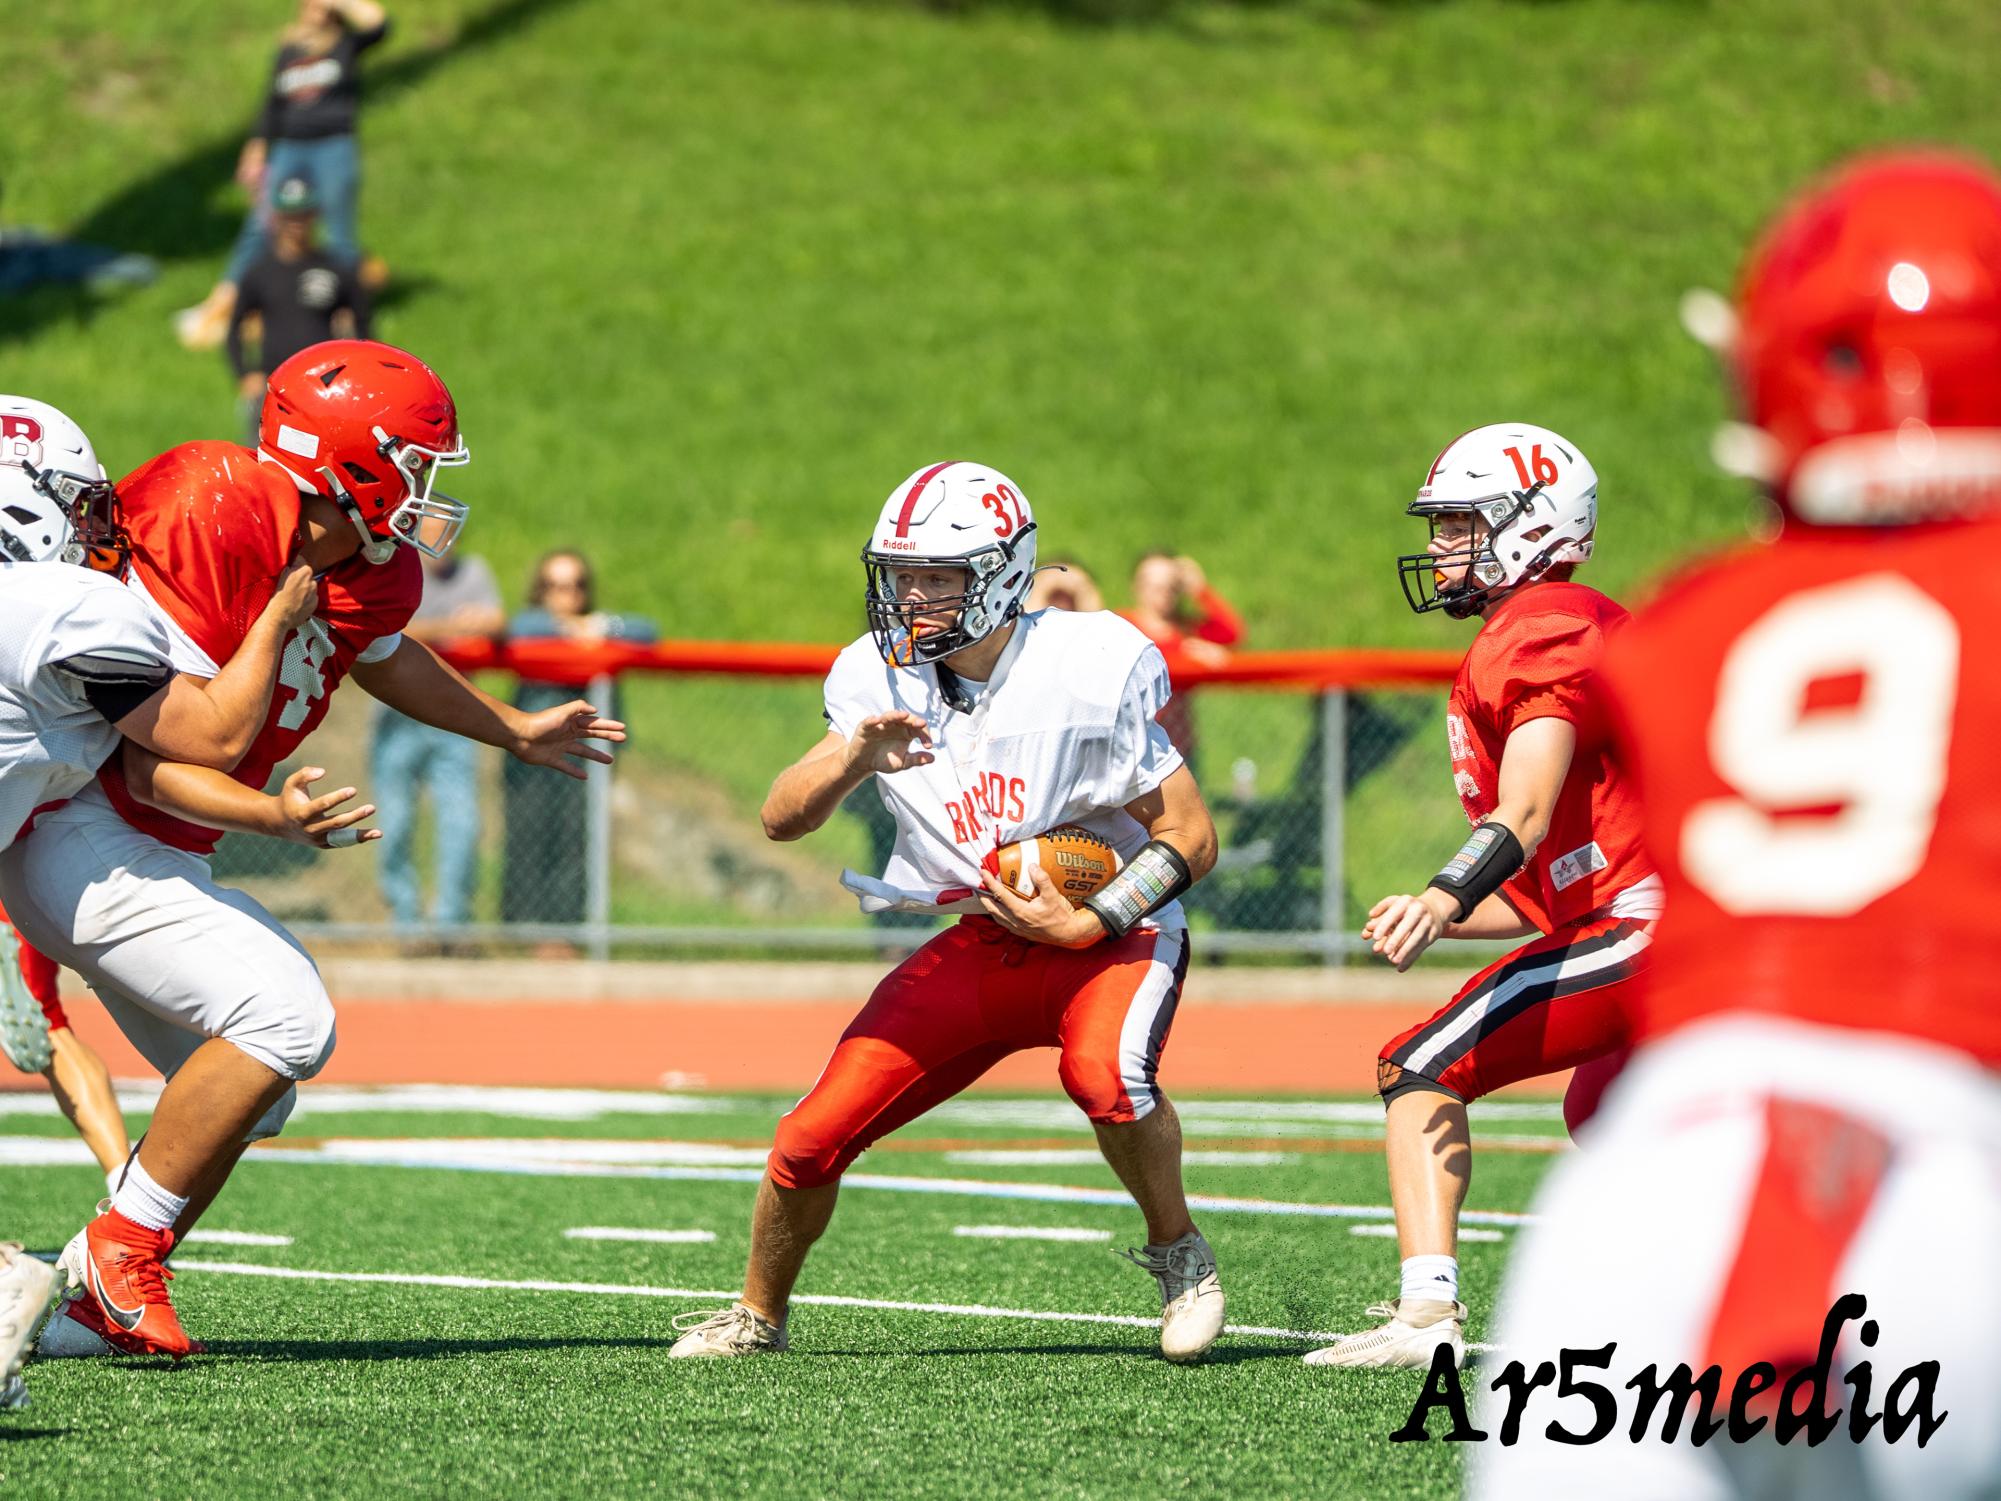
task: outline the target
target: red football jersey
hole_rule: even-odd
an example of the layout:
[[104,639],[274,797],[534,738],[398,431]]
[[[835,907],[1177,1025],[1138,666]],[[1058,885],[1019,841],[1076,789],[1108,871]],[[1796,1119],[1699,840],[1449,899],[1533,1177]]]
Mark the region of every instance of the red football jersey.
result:
[[1646,841],[1667,887],[1641,1032],[1653,1036],[1719,1011],[1767,1012],[1939,1041],[2001,1065],[2001,1011],[1994,994],[2001,963],[2001,921],[1994,916],[1995,872],[2000,869],[2001,621],[1985,560],[2001,547],[2001,519],[1884,531],[1790,531],[1780,542],[1700,566],[1623,631],[1607,662],[1614,722],[1645,799]]
[[1642,848],[1640,814],[1630,780],[1604,744],[1602,694],[1596,678],[1608,633],[1627,619],[1627,612],[1603,594],[1571,582],[1545,581],[1518,590],[1490,612],[1459,668],[1449,699],[1447,725],[1455,784],[1469,820],[1477,826],[1497,807],[1498,770],[1506,740],[1516,727],[1538,718],[1561,718],[1579,727],[1578,745],[1542,844],[1504,890],[1517,906],[1546,933],[1576,922],[1653,872]]
[[[118,484],[119,512],[131,544],[130,575],[218,666],[234,654],[272,594],[273,584],[297,544],[301,495],[290,478],[246,448],[220,441],[181,444],[140,467]],[[399,547],[388,563],[376,566],[355,555],[320,576],[320,606],[314,618],[287,640],[269,714],[233,777],[259,790],[325,716],[332,692],[371,642],[401,632],[422,598],[422,568],[412,551]],[[121,761],[113,756],[99,776],[107,794],[128,823],[172,845],[206,855],[220,841],[220,832],[171,817],[133,800],[123,781]]]

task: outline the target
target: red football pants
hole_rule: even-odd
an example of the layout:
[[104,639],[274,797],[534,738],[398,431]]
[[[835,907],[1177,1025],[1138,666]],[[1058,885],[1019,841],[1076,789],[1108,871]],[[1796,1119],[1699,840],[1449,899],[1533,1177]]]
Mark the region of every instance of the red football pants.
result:
[[0,909],[0,941],[12,940],[16,943],[19,963],[27,988],[39,1003],[51,1030],[69,1028],[69,1023],[58,997],[59,968],[53,961],[32,946],[8,924],[4,909]]
[[1001,1059],[1026,1048],[1060,1048],[1058,1074],[1067,1093],[1095,1122],[1129,1122],[1146,1116],[1156,1104],[1155,1076],[1185,978],[1188,950],[1185,932],[1137,932],[1078,951],[1018,939],[985,917],[968,917],[925,944],[885,978],[843,1034],[817,1084],[779,1123],[768,1166],[774,1183],[791,1189],[833,1183],[867,1146],[964,1090]]
[[[1651,941],[1649,924],[1629,919],[1606,918],[1578,924],[1529,942],[1478,973],[1435,1016],[1392,1039],[1379,1053],[1379,1089],[1386,1101],[1412,1089],[1434,1089],[1470,1102],[1503,1086],[1610,1057],[1622,1057],[1630,1038],[1631,1010]],[[1565,1120],[1573,1129],[1590,1115],[1616,1070],[1616,1063],[1580,1069],[1572,1084],[1576,1106],[1566,1097]]]

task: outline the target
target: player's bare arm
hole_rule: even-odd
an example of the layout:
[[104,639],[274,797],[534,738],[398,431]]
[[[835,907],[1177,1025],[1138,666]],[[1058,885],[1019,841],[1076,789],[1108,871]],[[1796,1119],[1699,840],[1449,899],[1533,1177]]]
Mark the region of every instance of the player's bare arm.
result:
[[[981,899],[990,917],[1019,936],[1072,949],[1088,947],[1109,936],[1103,920],[1089,908],[1072,906],[1038,865],[1028,871],[1036,896],[1025,899],[985,869],[981,875],[986,890]],[[1159,787],[1126,805],[1124,810],[1146,828],[1150,839],[1172,847],[1188,867],[1190,884],[1208,874],[1215,862],[1219,845],[1213,823],[1191,771],[1184,765],[1171,774]]]
[[262,793],[210,768],[166,761],[130,740],[122,748],[126,786],[139,801],[171,815],[205,827],[260,835],[323,848],[342,848],[381,838],[381,830],[354,827],[375,813],[372,803],[336,812],[357,794],[352,786],[315,796],[311,785],[327,776],[323,768],[308,765],[290,774],[276,795]]
[[437,655],[428,645],[405,636],[398,648],[379,663],[358,662],[350,675],[373,697],[413,719],[504,750],[522,762],[550,767],[582,781],[587,774],[582,761],[610,764],[611,754],[591,745],[590,741],[622,742],[627,738],[624,723],[600,717],[595,707],[580,699],[528,714],[485,693]]
[[230,771],[239,763],[266,719],[287,637],[314,615],[318,596],[314,574],[308,565],[294,560],[281,575],[270,599],[235,653],[212,680],[182,673],[114,723],[121,733],[165,758]]
[[922,719],[905,711],[868,716],[849,737],[831,729],[816,746],[776,778],[760,813],[766,836],[775,841],[793,841],[820,828],[851,792],[876,773],[888,774],[928,764],[934,759],[929,730]]
[[[1576,728],[1568,720],[1551,717],[1525,722],[1508,735],[1498,773],[1498,804],[1485,825],[1498,824],[1511,832],[1519,843],[1524,860],[1533,855],[1545,835],[1576,748]],[[1461,899],[1450,890],[1428,885],[1421,893],[1387,896],[1374,905],[1361,933],[1376,952],[1403,972],[1438,938],[1522,936],[1532,927],[1508,925],[1509,914],[1519,923],[1521,918],[1497,891],[1486,896],[1461,918]]]

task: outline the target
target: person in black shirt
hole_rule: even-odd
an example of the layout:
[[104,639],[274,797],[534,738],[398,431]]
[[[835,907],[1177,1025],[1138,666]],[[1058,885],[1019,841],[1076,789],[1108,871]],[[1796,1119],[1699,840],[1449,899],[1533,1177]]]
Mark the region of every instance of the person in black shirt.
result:
[[262,197],[266,184],[294,177],[308,177],[318,190],[332,254],[353,263],[358,260],[357,212],[360,163],[356,131],[361,93],[359,55],[385,38],[390,24],[379,0],[300,0],[298,15],[283,35],[261,112],[240,156],[237,175],[254,199],[221,280],[203,302],[176,315],[176,330],[184,346],[211,349],[223,338],[240,283],[266,242]]
[[[313,185],[302,177],[283,181],[271,197],[271,244],[244,272],[228,326],[227,347],[254,447],[267,372],[306,347],[336,337],[370,338],[370,315],[366,291],[360,284],[354,264],[315,245],[319,209]],[[262,322],[255,359],[245,349],[246,321],[254,315]]]

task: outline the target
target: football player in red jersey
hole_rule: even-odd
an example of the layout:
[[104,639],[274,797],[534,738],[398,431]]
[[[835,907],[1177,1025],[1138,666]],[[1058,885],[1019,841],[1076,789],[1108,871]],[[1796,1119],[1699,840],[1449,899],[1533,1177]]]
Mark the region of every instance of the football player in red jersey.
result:
[[[1580,1447],[1549,1441],[1545,1418],[1587,1432],[1596,1404],[1576,1397],[1528,1415],[1515,1446],[1481,1445],[1475,1495],[1990,1497],[2001,1492],[2001,1290],[1985,1265],[2001,1235],[2001,1011],[1994,1001],[2001,937],[1991,897],[2000,860],[2001,622],[1985,561],[2001,544],[2001,175],[1957,156],[1902,153],[1863,158],[1813,187],[1783,213],[1750,257],[1734,314],[1711,304],[1745,416],[1733,452],[1756,460],[1785,517],[1779,538],[1695,566],[1632,622],[1607,659],[1614,727],[1645,796],[1645,834],[1667,890],[1633,1057],[1594,1132],[1594,1145],[1551,1175],[1504,1287],[1499,1339],[1529,1367],[1558,1350],[1616,1346],[1603,1386],[1619,1403],[1611,1439]],[[1712,1373],[1711,1402],[1739,1442],[1647,1439],[1626,1378],[1649,1367]],[[1775,1443],[1806,1413],[1814,1428]]]
[[[1484,618],[1452,687],[1446,722],[1456,788],[1474,832],[1423,892],[1385,897],[1373,906],[1362,936],[1401,971],[1437,939],[1538,937],[1475,975],[1441,1011],[1386,1043],[1378,1059],[1379,1088],[1386,1105],[1386,1153],[1402,1263],[1399,1297],[1369,1310],[1386,1322],[1308,1355],[1311,1365],[1428,1367],[1439,1345],[1463,1358],[1465,1307],[1458,1297],[1457,1222],[1471,1173],[1466,1103],[1504,1085],[1597,1060],[1614,1063],[1627,1037],[1626,1004],[1644,965],[1660,886],[1639,846],[1639,812],[1629,782],[1599,748],[1601,716],[1593,681],[1607,636],[1627,617],[1617,603],[1569,578],[1592,551],[1598,476],[1577,445],[1545,428],[1501,423],[1465,433],[1439,453],[1409,510],[1432,525],[1428,549],[1400,560],[1400,574],[1413,609]],[[1573,1126],[1584,1117],[1601,1075],[1580,1069],[1565,1111]]]
[[[98,784],[45,818],[0,863],[0,899],[34,945],[87,978],[128,1038],[169,1081],[110,1207],[69,1243],[63,1262],[81,1294],[40,1339],[42,1355],[128,1350],[183,1355],[193,1348],[166,1294],[163,1258],[218,1192],[248,1141],[277,1133],[291,1109],[297,1083],[322,1069],[335,1043],[332,1006],[309,955],[257,902],[216,882],[205,859],[226,827],[268,828],[271,803],[256,791],[324,717],[332,691],[350,674],[374,696],[413,717],[581,777],[580,759],[609,759],[587,741],[623,739],[622,727],[578,702],[527,715],[475,689],[425,646],[400,634],[420,599],[421,571],[412,549],[439,555],[456,539],[466,508],[432,489],[438,468],[467,460],[450,391],[429,367],[400,349],[367,341],[330,341],[302,351],[271,374],[256,451],[217,441],[181,444],[122,480],[98,541],[125,554],[126,581],[168,616],[175,665],[199,677],[230,656],[272,579],[296,556],[319,577],[319,609],[287,641],[267,718],[230,778],[202,778],[139,753],[109,763]],[[204,812],[199,824],[162,812],[159,802]]]

